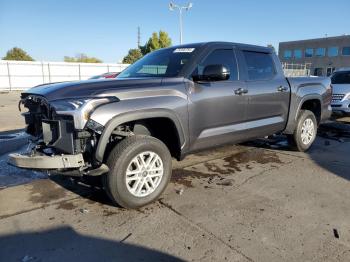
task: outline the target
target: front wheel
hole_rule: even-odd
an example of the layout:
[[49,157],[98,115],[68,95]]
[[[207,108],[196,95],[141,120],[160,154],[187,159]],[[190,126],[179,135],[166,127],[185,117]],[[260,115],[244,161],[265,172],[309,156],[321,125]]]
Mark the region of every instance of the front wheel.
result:
[[314,113],[308,110],[301,110],[298,118],[296,127],[294,132],[293,135],[289,135],[288,138],[290,145],[296,150],[302,152],[308,150],[314,141],[316,137],[317,131],[317,122]]
[[107,159],[107,165],[110,169],[109,173],[104,175],[103,180],[104,187],[112,201],[126,208],[138,208],[148,204],[156,200],[164,190],[169,182],[171,175],[171,156],[169,151],[165,144],[161,141],[151,136],[144,136],[137,135],[126,138],[114,147]]

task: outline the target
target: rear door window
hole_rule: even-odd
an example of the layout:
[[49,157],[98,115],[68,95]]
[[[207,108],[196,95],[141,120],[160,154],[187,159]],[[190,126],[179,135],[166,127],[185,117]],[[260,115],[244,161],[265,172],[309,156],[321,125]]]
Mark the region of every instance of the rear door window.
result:
[[246,62],[248,74],[248,79],[253,81],[266,80],[273,78],[276,73],[274,62],[271,56],[271,54],[258,52],[247,51],[243,51],[243,54]]

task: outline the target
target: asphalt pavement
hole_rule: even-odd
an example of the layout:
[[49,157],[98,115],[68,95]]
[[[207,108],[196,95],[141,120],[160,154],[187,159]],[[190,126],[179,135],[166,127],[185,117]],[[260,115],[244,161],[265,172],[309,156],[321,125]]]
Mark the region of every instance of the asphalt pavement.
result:
[[[350,164],[349,160],[350,146],[350,132],[348,124],[340,123],[323,126],[315,143],[308,153],[291,152],[283,137],[259,140],[242,145],[226,146],[189,156],[182,162],[173,161],[173,179],[160,200],[139,210],[126,210],[112,205],[101,189],[98,180],[80,180],[62,177],[35,177],[17,186],[4,185],[0,193],[0,261],[180,261],[349,261],[350,255]],[[4,163],[0,164],[0,173],[4,168]]]
[[21,116],[18,105],[19,103],[21,91],[12,91],[10,92],[0,92],[0,136],[2,132],[7,131],[14,132],[23,129],[25,126],[24,118]]

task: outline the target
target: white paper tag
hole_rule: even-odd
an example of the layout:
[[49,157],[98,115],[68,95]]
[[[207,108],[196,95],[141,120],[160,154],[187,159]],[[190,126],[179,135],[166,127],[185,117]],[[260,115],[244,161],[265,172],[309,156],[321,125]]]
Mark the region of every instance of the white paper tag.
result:
[[194,48],[178,48],[173,51],[175,53],[190,53],[194,51],[196,49]]

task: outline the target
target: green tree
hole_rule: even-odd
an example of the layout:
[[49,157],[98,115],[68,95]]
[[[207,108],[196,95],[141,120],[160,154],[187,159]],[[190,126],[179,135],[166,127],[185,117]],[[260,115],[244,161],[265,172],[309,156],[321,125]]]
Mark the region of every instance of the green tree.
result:
[[162,31],[159,31],[159,33],[155,32],[152,35],[143,47],[141,47],[141,50],[143,54],[144,55],[155,50],[162,48],[168,47],[172,45],[171,39],[166,32]]
[[102,60],[99,59],[94,57],[89,57],[85,54],[82,53],[78,54],[74,57],[65,56],[64,59],[65,62],[74,62],[91,63],[102,63]]
[[6,56],[1,59],[5,60],[9,60],[24,61],[33,61],[35,60],[22,49],[17,47],[15,47],[6,52]]
[[166,32],[162,31],[160,31],[159,34],[159,44],[160,48],[168,47],[172,45],[172,42],[170,38]]
[[138,47],[137,49],[131,49],[129,50],[127,55],[124,57],[122,62],[124,63],[131,64],[135,62],[143,56],[141,51]]
[[267,47],[271,48],[273,51],[274,53],[276,51],[274,46],[272,44],[268,44]]

